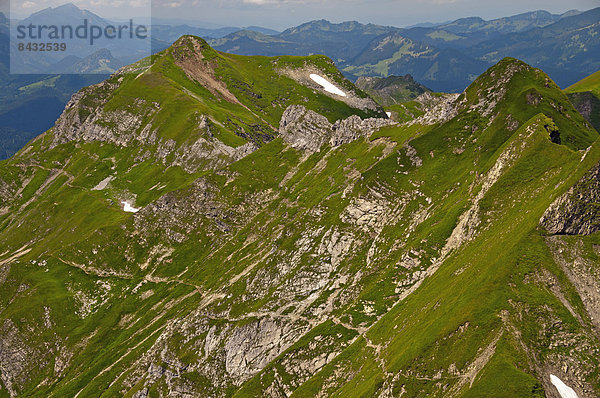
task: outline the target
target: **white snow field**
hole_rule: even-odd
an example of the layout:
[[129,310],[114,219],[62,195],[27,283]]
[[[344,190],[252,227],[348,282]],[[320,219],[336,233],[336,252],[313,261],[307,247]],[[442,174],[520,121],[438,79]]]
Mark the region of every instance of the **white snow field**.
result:
[[341,90],[326,79],[321,76],[317,74],[310,74],[310,78],[315,82],[323,87],[325,91],[344,97],[347,97],[346,93]]
[[123,210],[126,212],[136,213],[137,212],[141,209],[137,208],[134,208],[130,203],[126,201],[122,201],[121,203],[123,204]]
[[578,398],[578,396],[576,392],[571,388],[564,383],[561,379],[556,376],[552,374],[551,373],[550,378],[550,379],[552,383],[557,389],[559,393],[562,398]]

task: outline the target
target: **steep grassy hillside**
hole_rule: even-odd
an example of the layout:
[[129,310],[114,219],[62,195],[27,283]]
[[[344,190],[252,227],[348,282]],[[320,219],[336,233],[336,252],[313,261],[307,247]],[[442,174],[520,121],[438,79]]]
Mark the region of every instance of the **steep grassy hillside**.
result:
[[595,95],[600,97],[600,70],[591,75],[568,87],[564,90],[568,93],[584,92],[588,91],[594,93]]
[[[186,36],[153,60],[131,66],[103,83],[79,92],[55,126],[0,166],[0,377],[3,395],[40,397],[281,396],[557,396],[549,375],[556,375],[584,397],[600,394],[597,291],[599,227],[586,217],[597,196],[598,134],[577,112],[560,89],[542,72],[514,59],[504,59],[477,79],[464,93],[437,101],[420,116],[401,125],[384,118],[360,119],[383,113],[323,57],[241,57],[216,52],[200,39]],[[344,90],[348,97],[329,95],[305,76],[317,72]]]
[[600,131],[600,70],[567,88],[565,91],[575,107],[596,129]]

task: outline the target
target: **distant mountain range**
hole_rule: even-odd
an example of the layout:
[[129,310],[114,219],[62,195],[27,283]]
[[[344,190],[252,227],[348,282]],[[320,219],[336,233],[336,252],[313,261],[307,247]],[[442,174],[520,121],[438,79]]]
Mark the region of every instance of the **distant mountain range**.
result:
[[487,68],[503,57],[513,56],[545,70],[561,86],[567,86],[600,69],[600,7],[586,12],[572,11],[558,15],[542,11],[535,11],[514,16],[486,21],[480,18],[464,18],[448,23],[430,27],[416,27],[405,29],[352,22],[334,24],[324,20],[310,22],[287,30],[277,35],[266,36],[256,32],[238,32],[210,41],[215,48],[222,51],[248,55],[275,55],[284,54],[303,55],[322,53],[332,58],[346,75],[353,80],[361,76],[381,76],[411,74],[417,81],[437,91],[456,92],[461,91]]

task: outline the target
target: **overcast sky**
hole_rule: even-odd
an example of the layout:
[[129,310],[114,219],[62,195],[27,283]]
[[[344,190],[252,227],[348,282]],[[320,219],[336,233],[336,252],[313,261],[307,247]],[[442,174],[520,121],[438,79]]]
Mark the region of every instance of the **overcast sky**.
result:
[[[478,16],[488,19],[512,15],[532,10],[543,9],[556,13],[561,13],[571,9],[586,10],[600,6],[600,0],[407,0],[215,0],[72,0],[73,3],[107,18],[117,18],[124,19],[148,15],[148,4],[152,3],[152,13],[154,17],[194,20],[227,26],[243,26],[256,25],[278,29],[282,29],[316,19],[325,19],[335,22],[354,20],[364,23],[372,23],[402,27],[423,22],[440,22],[468,16]],[[26,15],[47,7],[54,7],[68,2],[68,0],[11,0],[13,15]],[[9,7],[9,0],[0,0],[0,9],[6,11]]]

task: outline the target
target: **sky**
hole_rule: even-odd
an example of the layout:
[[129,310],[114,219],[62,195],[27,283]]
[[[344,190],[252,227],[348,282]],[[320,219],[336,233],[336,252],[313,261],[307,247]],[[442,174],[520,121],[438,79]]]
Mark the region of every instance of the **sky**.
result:
[[469,16],[477,16],[487,19],[513,15],[524,12],[541,9],[556,13],[560,13],[573,9],[586,10],[600,6],[600,0],[405,0],[211,0],[0,0],[0,11],[6,12],[10,7],[13,16],[23,16],[47,7],[55,7],[70,1],[80,7],[94,12],[103,17],[124,19],[149,16],[151,9],[152,16],[162,18],[201,21],[211,25],[232,26],[247,26],[256,25],[280,30],[316,19],[326,19],[332,22],[355,20],[361,22],[402,27],[424,22],[441,22]]

